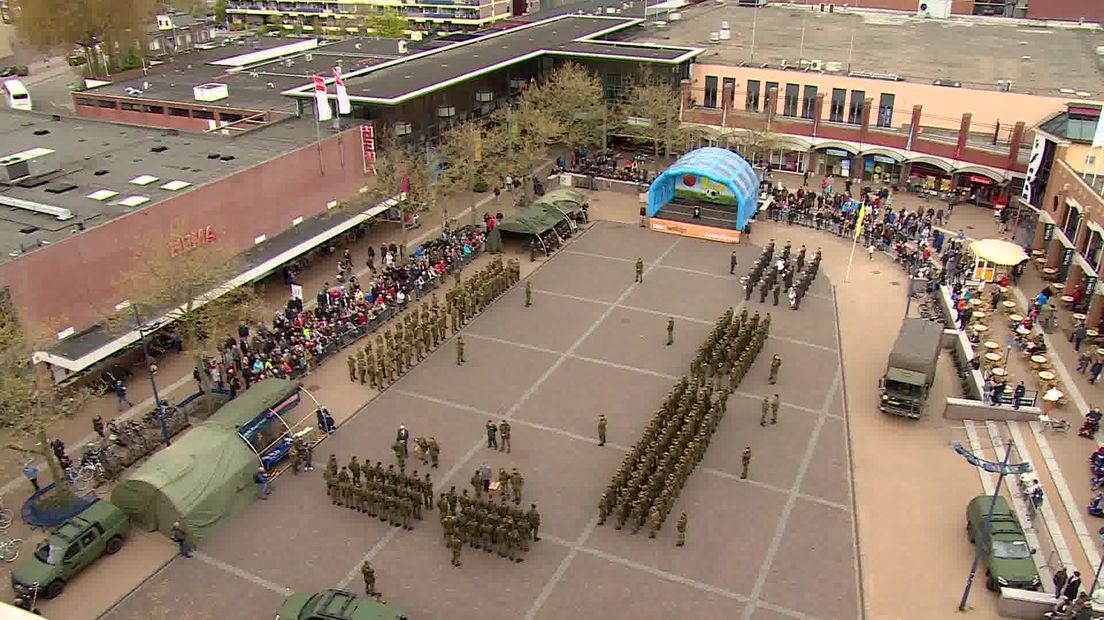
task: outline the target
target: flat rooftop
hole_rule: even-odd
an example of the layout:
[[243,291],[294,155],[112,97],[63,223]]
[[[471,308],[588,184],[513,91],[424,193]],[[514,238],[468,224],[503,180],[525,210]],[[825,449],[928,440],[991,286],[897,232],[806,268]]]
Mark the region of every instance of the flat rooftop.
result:
[[[368,68],[345,79],[351,99],[372,103],[396,104],[468,79],[546,54],[569,56],[675,63],[688,60],[703,51],[699,48],[674,46],[667,44],[627,44],[603,41],[602,37],[639,24],[640,19],[607,15],[571,15],[557,16],[419,53]],[[299,96],[310,96],[309,87],[301,87],[288,93]]]
[[[851,70],[898,74],[910,82],[930,83],[936,80],[956,81],[969,88],[996,89],[997,81],[1013,81],[1013,92],[1070,97],[1072,93],[1061,93],[1061,88],[1091,93],[1085,98],[1098,99],[1104,94],[1104,60],[1094,53],[1098,46],[1104,46],[1104,31],[1094,25],[1041,23],[1022,20],[974,18],[926,19],[903,13],[876,11],[841,11],[839,2],[834,13],[822,13],[811,9],[772,5],[759,9],[711,5],[680,9],[681,20],[668,22],[661,29],[652,25],[633,38],[638,41],[709,47],[697,62],[735,65],[751,62],[754,29],[754,63],[777,67],[784,61],[795,67],[800,59],[840,62]],[[731,26],[731,40],[710,44],[710,33],[718,32],[723,21]]]
[[[55,120],[49,114],[15,111],[5,108],[0,110],[0,157],[38,148],[52,149],[61,169],[35,178],[33,186],[0,184],[0,200],[11,199],[70,210],[73,217],[64,221],[27,209],[0,204],[0,262],[10,261],[42,244],[56,242],[78,232],[78,225],[93,228],[299,148],[315,138],[315,128],[312,119],[290,119],[231,138],[217,134],[199,134],[110,123],[83,118],[62,116]],[[102,199],[89,198],[97,191]]]
[[[117,82],[85,91],[88,94],[196,104],[192,87],[211,82],[227,84],[229,96],[210,105],[261,111],[276,110],[294,113],[295,101],[281,94],[286,90],[310,84],[313,74],[330,76],[333,68],[339,64],[347,74],[400,57],[398,40],[355,38],[330,43],[313,39],[286,39],[260,36],[183,54],[154,67],[147,76]],[[435,45],[407,42],[411,52],[431,48]]]

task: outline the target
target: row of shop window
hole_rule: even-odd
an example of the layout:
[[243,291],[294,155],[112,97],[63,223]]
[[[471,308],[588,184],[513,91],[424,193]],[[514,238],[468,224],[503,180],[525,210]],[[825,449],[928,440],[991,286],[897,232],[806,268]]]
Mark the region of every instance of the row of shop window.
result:
[[[779,82],[765,82],[765,89],[761,80],[748,80],[745,95],[745,110],[759,112],[761,103],[765,111],[767,95],[773,88],[777,95],[782,95],[782,116],[813,119],[815,115],[815,102],[818,92],[817,86],[786,83],[784,92],[779,89]],[[866,100],[866,91],[851,90],[849,105],[847,89],[832,89],[828,121],[853,124],[861,124],[865,112]],[[704,108],[718,108],[720,93],[731,86],[735,93],[735,78],[725,78],[720,82],[718,76],[705,76]],[[891,93],[881,93],[878,104],[878,112],[875,122],[878,127],[892,127],[893,111],[896,96]]]

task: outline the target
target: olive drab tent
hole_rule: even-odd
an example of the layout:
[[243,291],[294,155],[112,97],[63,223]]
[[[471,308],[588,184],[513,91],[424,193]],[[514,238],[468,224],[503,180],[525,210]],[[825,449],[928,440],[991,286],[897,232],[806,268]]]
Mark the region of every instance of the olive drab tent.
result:
[[513,215],[498,223],[496,227],[487,237],[487,250],[493,252],[500,252],[502,248],[501,233],[509,233],[524,235],[540,235],[547,232],[563,222],[574,228],[574,215],[582,208],[588,204],[586,197],[578,191],[567,189],[558,189],[547,193]]
[[280,379],[267,379],[247,390],[221,408],[210,418],[188,431],[170,446],[157,452],[144,464],[118,483],[110,500],[126,513],[135,527],[170,534],[173,523],[179,521],[185,528],[194,544],[202,541],[218,525],[250,504],[258,496],[254,476],[260,464],[258,454],[238,432],[239,427],[250,422],[260,413],[277,406],[299,383]]

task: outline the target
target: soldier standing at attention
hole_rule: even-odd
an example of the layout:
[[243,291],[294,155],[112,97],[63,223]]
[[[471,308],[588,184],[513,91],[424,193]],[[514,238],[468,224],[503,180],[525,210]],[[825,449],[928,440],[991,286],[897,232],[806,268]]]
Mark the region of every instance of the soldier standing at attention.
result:
[[438,468],[439,462],[440,447],[434,437],[430,437],[429,442],[428,454],[429,454],[431,464],[431,468]]
[[685,538],[688,520],[685,512],[681,514],[676,526],[677,534],[677,539],[676,546],[680,547],[685,545]]
[[770,424],[777,424],[778,414],[780,403],[780,398],[779,394],[775,394],[772,399],[770,405],[771,413],[771,417]]
[[763,398],[761,413],[760,426],[763,427],[767,426],[768,417],[771,407],[770,402],[768,396]]
[[772,291],[773,299],[773,305],[778,307],[779,302],[781,287],[775,286]]
[[526,517],[531,529],[533,541],[539,541],[540,539],[538,533],[541,520],[540,516],[537,510],[536,504],[531,504],[530,510],[527,512]]
[[450,538],[448,546],[451,552],[451,562],[454,567],[459,567],[463,564],[460,560],[462,545],[460,539],[454,535]]
[[754,289],[754,282],[749,276],[745,283],[745,301],[750,301],[750,299]]
[[643,279],[643,270],[644,264],[642,258],[637,258],[635,265],[635,278],[634,282],[642,283]]
[[513,499],[514,503],[520,505],[522,494],[522,490],[524,483],[524,479],[521,473],[514,467],[510,476],[510,483],[513,495]]
[[366,559],[362,564],[361,570],[365,586],[366,596],[373,597],[377,595],[375,588],[375,573],[369,562]]
[[749,467],[751,459],[751,451],[750,446],[746,446],[744,450],[742,456],[742,470],[740,478],[743,479],[747,479]]
[[456,344],[456,361],[457,365],[462,365],[464,362],[464,344],[462,336],[457,335]]
[[667,340],[666,345],[669,346],[673,344],[674,321],[673,317],[669,317],[667,324]]
[[606,437],[607,421],[605,415],[600,415],[598,422],[598,436],[599,440],[598,445],[600,446],[604,446],[606,442]]
[[782,362],[781,355],[775,354],[772,359],[770,367],[768,383],[770,384],[776,384],[778,372]]
[[530,307],[531,303],[532,293],[531,282],[527,281],[525,288],[525,307]]
[[736,267],[737,267],[737,254],[734,249],[731,254],[730,261],[730,275],[733,275]]
[[504,451],[507,453],[511,453],[511,445],[510,441],[511,437],[511,427],[508,421],[502,420],[498,427],[501,441],[499,451]]
[[347,362],[349,374],[349,378],[350,382],[356,382],[356,360],[352,354],[347,357]]

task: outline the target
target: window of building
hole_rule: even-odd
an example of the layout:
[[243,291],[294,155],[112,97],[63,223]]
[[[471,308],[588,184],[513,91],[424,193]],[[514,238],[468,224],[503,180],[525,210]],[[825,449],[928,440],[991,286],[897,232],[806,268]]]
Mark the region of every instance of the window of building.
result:
[[758,80],[750,80],[747,82],[746,103],[745,108],[750,111],[759,111],[760,89],[761,82]]
[[1075,241],[1076,234],[1082,218],[1081,210],[1071,205],[1068,206],[1066,215],[1062,227],[1062,231],[1071,242]]
[[707,76],[705,80],[705,88],[703,105],[708,108],[717,108],[718,92],[718,78],[715,76]]
[[793,117],[797,116],[798,111],[798,107],[800,87],[798,84],[788,83],[786,86],[783,115]]
[[76,97],[75,100],[76,105],[81,106],[91,107],[95,107],[96,105],[95,101],[82,97]]
[[124,103],[126,102],[120,104],[120,108],[125,111],[140,112],[141,110],[140,105],[132,103]]
[[116,108],[116,102],[113,100],[104,100],[102,99],[97,101],[98,107],[112,109]]
[[169,107],[169,115],[179,117],[189,117],[190,115],[188,109],[183,108]]
[[802,117],[808,119],[813,119],[815,114],[816,99],[818,92],[817,86],[807,86],[804,87],[802,106]]
[[889,128],[892,127],[893,108],[896,95],[888,93],[881,93],[880,98],[877,121],[877,126]]
[[1104,245],[1104,238],[1099,232],[1090,229],[1090,232],[1085,252],[1083,254],[1088,263],[1098,270],[1100,269],[1100,264],[1101,250]]
[[242,120],[243,116],[239,114],[233,113],[222,112],[219,116],[221,121],[227,123],[232,123],[237,122]]
[[848,113],[848,122],[852,124],[861,124],[863,118],[865,102],[865,91],[853,90],[851,93],[850,107]]
[[152,114],[163,114],[164,110],[163,106],[157,105],[147,105],[142,106],[144,112]]
[[846,89],[833,89],[830,107],[830,111],[829,120],[833,122],[843,122],[844,113],[846,98]]
[[727,91],[731,90],[733,94],[733,101],[729,102],[730,107],[734,105],[734,98],[736,81],[735,78],[723,78],[722,83],[722,107],[724,104],[723,99],[724,95]]
[[205,120],[214,120],[214,114],[211,110],[206,110],[194,109],[192,113],[193,118]]
[[779,82],[765,82],[766,90],[764,108],[766,112],[769,105],[772,112],[777,112],[777,99],[779,96]]

